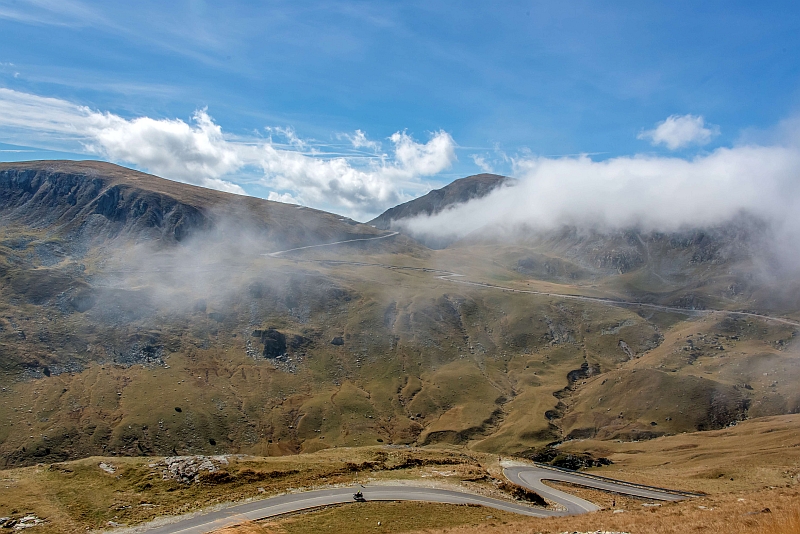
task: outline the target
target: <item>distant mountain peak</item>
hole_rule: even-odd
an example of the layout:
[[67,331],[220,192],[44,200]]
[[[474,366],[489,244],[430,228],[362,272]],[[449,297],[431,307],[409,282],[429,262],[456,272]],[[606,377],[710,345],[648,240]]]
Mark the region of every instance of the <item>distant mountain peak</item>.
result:
[[512,178],[494,174],[484,173],[470,176],[456,180],[442,188],[433,190],[423,196],[391,208],[367,223],[379,229],[390,229],[397,220],[408,219],[422,215],[430,215],[438,213],[450,206],[464,203],[476,198],[484,197],[499,186],[512,182]]

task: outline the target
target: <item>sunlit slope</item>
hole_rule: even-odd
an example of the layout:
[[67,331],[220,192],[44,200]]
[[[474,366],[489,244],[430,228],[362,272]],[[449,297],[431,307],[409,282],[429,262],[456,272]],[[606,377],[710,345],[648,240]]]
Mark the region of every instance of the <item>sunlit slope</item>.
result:
[[[690,292],[709,305],[721,301],[703,285],[680,289],[676,274],[668,298],[650,299],[677,306],[672,310],[616,306],[604,299],[633,299],[625,273],[592,268],[573,255],[537,252],[536,243],[465,244],[433,252],[402,236],[368,240],[388,234],[331,214],[194,188],[102,164],[65,164],[51,172],[44,162],[4,171],[0,245],[0,422],[0,454],[7,466],[91,455],[247,452],[270,455],[306,452],[336,446],[391,444],[449,444],[493,452],[524,452],[571,438],[639,439],[691,430],[720,428],[749,416],[796,412],[798,400],[791,385],[797,366],[794,327],[754,317],[696,316],[679,292]],[[180,224],[193,209],[202,217],[188,232]],[[340,241],[347,243],[269,255],[279,250]],[[98,208],[117,186],[115,209]],[[101,183],[90,196],[85,181]],[[727,307],[737,309],[744,301],[732,300]]]
[[[66,339],[86,339],[90,358],[74,349],[59,352],[53,331],[59,320],[47,325],[51,345],[3,391],[4,455],[12,463],[106,452],[121,454],[247,451],[263,454],[284,454],[335,446],[386,443],[454,443],[489,451],[518,452],[570,437],[639,438],[688,430],[718,428],[747,416],[747,410],[763,405],[762,396],[776,390],[771,381],[738,382],[736,371],[779,343],[791,344],[791,328],[773,329],[756,320],[757,332],[740,334],[740,350],[721,359],[709,351],[690,364],[691,353],[680,352],[679,370],[665,369],[656,351],[684,329],[712,332],[714,324],[647,319],[634,312],[605,305],[458,286],[423,271],[402,271],[380,267],[328,266],[265,258],[252,272],[269,272],[269,277],[219,302],[207,298],[205,310],[195,309],[190,313],[155,309],[123,326],[119,321],[104,326],[91,311],[70,314],[61,322]],[[264,356],[266,344],[252,333],[272,328],[288,339],[285,356]],[[792,397],[776,397],[771,413],[791,412]],[[27,325],[35,347],[44,345],[41,325]],[[698,370],[707,356],[726,372],[704,373]],[[116,358],[103,351],[117,342]],[[277,280],[291,290],[272,289]]]

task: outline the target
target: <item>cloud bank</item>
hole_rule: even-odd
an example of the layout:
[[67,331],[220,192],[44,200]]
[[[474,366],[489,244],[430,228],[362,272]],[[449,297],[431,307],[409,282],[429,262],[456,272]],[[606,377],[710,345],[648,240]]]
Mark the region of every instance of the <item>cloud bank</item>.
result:
[[532,157],[514,160],[516,184],[496,190],[486,197],[462,204],[433,216],[418,217],[403,223],[408,232],[422,237],[456,239],[480,232],[511,232],[549,230],[565,225],[602,230],[613,230],[636,227],[645,231],[673,231],[688,227],[705,227],[726,222],[742,212],[749,212],[775,224],[780,228],[800,234],[800,145],[789,142],[771,146],[749,145],[718,149],[691,159],[668,157],[634,156],[595,161],[586,156],[558,158]]
[[127,163],[166,178],[234,193],[245,194],[245,190],[232,179],[235,173],[247,172],[259,174],[258,183],[270,190],[269,199],[303,204],[347,214],[355,218],[368,218],[391,206],[427,191],[428,187],[420,178],[434,175],[450,167],[456,159],[454,139],[445,131],[434,132],[426,143],[418,142],[405,132],[397,132],[388,139],[391,149],[389,154],[381,152],[381,143],[369,139],[362,130],[346,136],[353,148],[362,151],[354,156],[329,154],[310,146],[290,129],[272,128],[267,130],[287,141],[281,144],[271,138],[239,138],[225,134],[204,109],[196,111],[189,123],[179,119],[125,118],[108,112],[104,113],[60,99],[48,98],[0,88],[0,127],[7,131],[61,148],[66,144],[79,151],[91,153],[116,162]]

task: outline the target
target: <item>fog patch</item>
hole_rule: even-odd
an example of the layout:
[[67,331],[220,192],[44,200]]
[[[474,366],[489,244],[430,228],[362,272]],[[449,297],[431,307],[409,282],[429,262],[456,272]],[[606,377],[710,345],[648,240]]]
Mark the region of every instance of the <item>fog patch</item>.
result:
[[[352,293],[312,269],[289,265],[264,255],[293,243],[272,238],[268,229],[248,225],[240,218],[229,217],[217,220],[213,228],[196,232],[182,242],[165,244],[159,241],[145,241],[130,245],[123,244],[105,247],[101,270],[91,277],[92,293],[82,296],[81,302],[91,299],[92,307],[86,312],[101,321],[122,326],[125,322],[163,317],[208,318],[211,331],[220,328],[234,331],[244,325],[258,325],[269,316],[283,316],[300,324],[308,323],[315,313],[326,307],[336,307],[351,300]],[[134,303],[135,315],[127,312],[126,302]]]

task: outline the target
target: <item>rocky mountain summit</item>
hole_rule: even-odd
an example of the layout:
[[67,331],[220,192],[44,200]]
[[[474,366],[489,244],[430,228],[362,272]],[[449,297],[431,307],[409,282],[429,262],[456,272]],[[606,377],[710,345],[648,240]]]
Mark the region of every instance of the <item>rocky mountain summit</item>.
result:
[[391,208],[367,223],[379,229],[393,229],[400,221],[423,215],[434,215],[449,207],[474,199],[483,197],[502,185],[512,183],[514,179],[499,175],[484,173],[463,178],[456,180],[444,187],[430,191],[423,196]]

